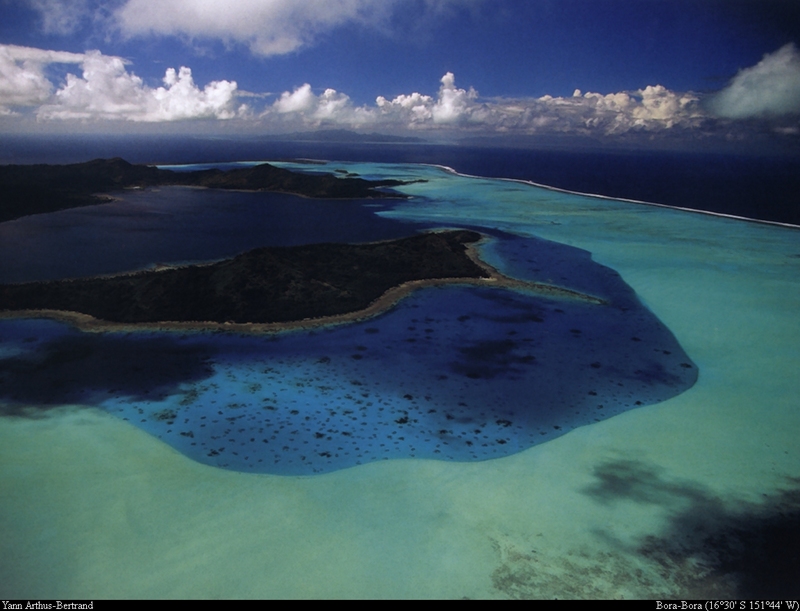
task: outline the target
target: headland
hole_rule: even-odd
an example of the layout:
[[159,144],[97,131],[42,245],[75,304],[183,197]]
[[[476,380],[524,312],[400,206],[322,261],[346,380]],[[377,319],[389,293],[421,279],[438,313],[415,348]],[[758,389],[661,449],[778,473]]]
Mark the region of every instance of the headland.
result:
[[402,239],[362,244],[319,244],[292,247],[255,249],[226,260],[209,264],[170,267],[112,276],[29,283],[0,286],[0,315],[4,317],[47,317],[63,320],[85,330],[208,329],[257,333],[359,320],[379,314],[414,289],[441,284],[464,283],[528,290],[551,298],[574,299],[602,305],[603,300],[556,286],[520,281],[505,276],[479,259],[476,246],[483,238],[482,234],[464,229],[426,233]]
[[405,198],[401,193],[379,190],[406,184],[401,181],[391,180],[372,181],[349,175],[343,177],[332,174],[309,174],[292,171],[266,164],[223,171],[217,169],[177,172],[146,165],[134,165],[120,158],[98,159],[83,163],[63,165],[12,165],[0,166],[0,223],[33,214],[47,213],[69,208],[106,203],[112,199],[105,193],[127,189],[166,186],[187,186],[219,189],[280,192],[315,198],[336,199],[388,198]]

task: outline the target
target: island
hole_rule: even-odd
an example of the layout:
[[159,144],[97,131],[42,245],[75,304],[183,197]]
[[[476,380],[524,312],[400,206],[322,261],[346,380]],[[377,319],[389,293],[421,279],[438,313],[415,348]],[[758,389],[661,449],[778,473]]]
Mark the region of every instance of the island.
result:
[[307,197],[333,199],[390,198],[405,198],[403,194],[380,189],[399,186],[407,183],[395,180],[370,181],[350,175],[314,174],[295,172],[264,163],[254,166],[226,170],[212,169],[182,172],[161,169],[154,166],[132,164],[119,157],[65,165],[48,165],[44,164],[0,166],[0,223],[33,214],[47,213],[69,208],[105,203],[113,199],[106,193],[125,189],[164,186],[183,186],[290,193]]
[[[603,304],[601,299],[564,288],[508,278],[479,259],[477,246],[485,237],[474,231],[460,229],[429,232],[401,239],[360,244],[315,244],[302,246],[257,248],[222,261],[180,266],[168,266],[108,276],[0,285],[0,317],[43,316],[64,320],[86,330],[139,329],[146,327],[165,329],[218,329],[257,332],[357,320],[378,314],[417,287],[447,283],[471,283],[522,289],[553,297]],[[177,172],[114,158],[67,165],[0,166],[0,221],[109,201],[111,192],[133,188],[180,186],[255,191],[274,191],[327,199],[388,198],[406,196],[386,189],[407,183],[394,180],[368,181],[342,170],[331,174],[296,173],[267,163],[224,171],[217,169]]]
[[138,329],[218,329],[249,332],[259,332],[357,320],[376,315],[416,288],[443,283],[467,283],[525,289],[554,298],[576,299],[595,304],[606,303],[598,298],[555,286],[508,278],[479,259],[475,247],[485,236],[469,229],[429,232],[401,239],[360,244],[318,244],[289,247],[267,247],[251,250],[227,260],[204,264],[162,268],[110,276],[0,285],[0,313],[1,317],[44,316],[68,321],[85,330]]

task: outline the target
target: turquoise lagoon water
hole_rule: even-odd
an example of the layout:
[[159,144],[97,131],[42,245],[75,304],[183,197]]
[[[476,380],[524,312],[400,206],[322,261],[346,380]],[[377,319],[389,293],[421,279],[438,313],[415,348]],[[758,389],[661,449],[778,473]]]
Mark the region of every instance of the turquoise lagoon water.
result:
[[[356,235],[395,236],[431,226],[476,227],[493,236],[482,256],[512,276],[557,284],[608,298],[613,306],[586,305],[504,290],[451,287],[420,290],[374,320],[314,331],[263,336],[157,333],[83,334],[50,320],[0,322],[4,414],[0,424],[4,497],[0,525],[9,550],[0,565],[10,596],[223,596],[648,597],[747,593],[746,572],[731,577],[702,544],[771,517],[798,476],[798,324],[800,249],[794,230],[546,190],[515,182],[463,177],[427,165],[335,164],[363,176],[428,180],[401,187],[412,199],[366,209],[359,204],[341,224]],[[155,261],[142,249],[119,264],[145,267]],[[198,260],[198,242],[170,254],[179,260]],[[38,228],[18,222],[7,234],[36,235]],[[70,243],[92,251],[84,233]],[[52,276],[74,274],[67,264]],[[225,243],[207,259],[226,255]],[[169,231],[169,221],[146,233]],[[53,218],[35,221],[52,230]],[[286,164],[313,172],[321,167]]]

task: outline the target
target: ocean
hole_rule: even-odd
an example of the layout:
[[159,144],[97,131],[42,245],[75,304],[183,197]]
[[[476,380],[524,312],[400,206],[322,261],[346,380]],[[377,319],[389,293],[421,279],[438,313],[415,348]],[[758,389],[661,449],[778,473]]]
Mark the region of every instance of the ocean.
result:
[[[418,290],[385,313],[364,322],[265,336],[213,333],[85,333],[46,319],[0,320],[0,481],[6,493],[0,507],[0,525],[7,552],[0,560],[0,583],[9,584],[8,597],[692,598],[796,597],[797,561],[790,544],[798,527],[798,402],[800,259],[796,229],[553,190],[518,181],[543,181],[523,160],[539,158],[558,188],[573,191],[590,175],[618,185],[633,167],[646,168],[674,193],[660,163],[629,160],[608,177],[600,169],[615,157],[588,157],[582,172],[557,185],[556,161],[579,160],[580,154],[456,151],[425,159],[405,146],[318,147],[308,143],[262,155],[256,149],[239,149],[238,159],[278,158],[295,170],[343,169],[363,176],[423,181],[399,187],[410,199],[388,202],[313,202],[285,196],[218,193],[181,189],[125,194],[116,203],[0,223],[0,271],[9,278],[62,277],[214,258],[236,249],[291,240],[386,238],[435,227],[469,227],[489,235],[482,257],[511,277],[553,284],[603,297],[609,305],[590,305],[518,291],[460,286]],[[201,163],[230,160],[235,151],[206,143],[168,161]],[[152,147],[121,156],[167,160],[172,150]],[[325,167],[296,160],[299,156],[337,160]],[[83,155],[87,148],[52,155]]]

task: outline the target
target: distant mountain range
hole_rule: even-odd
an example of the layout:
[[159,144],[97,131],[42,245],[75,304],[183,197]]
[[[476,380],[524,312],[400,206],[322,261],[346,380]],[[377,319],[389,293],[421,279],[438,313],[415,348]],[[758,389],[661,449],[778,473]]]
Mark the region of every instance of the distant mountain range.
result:
[[291,141],[327,142],[350,143],[423,143],[427,141],[417,137],[406,137],[375,133],[365,134],[343,129],[331,129],[309,132],[297,132],[270,136],[270,140]]

